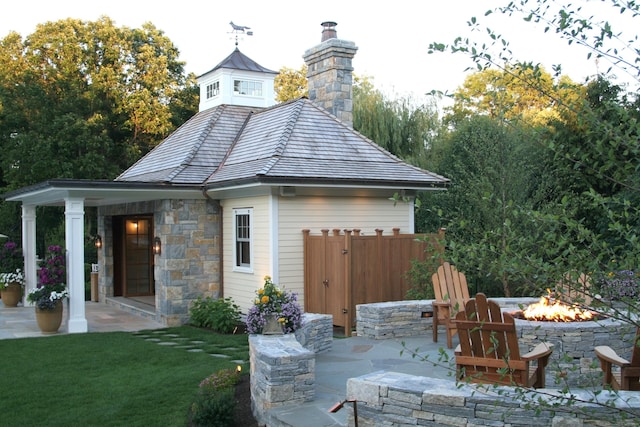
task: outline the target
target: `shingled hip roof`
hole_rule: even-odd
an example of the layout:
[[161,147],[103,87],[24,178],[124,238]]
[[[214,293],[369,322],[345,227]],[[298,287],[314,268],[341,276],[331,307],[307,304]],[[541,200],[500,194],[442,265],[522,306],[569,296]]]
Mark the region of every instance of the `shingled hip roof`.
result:
[[295,100],[266,109],[225,105],[199,112],[143,158],[118,177],[115,181],[161,182],[176,184],[200,184],[212,189],[252,182],[290,185],[301,184],[337,184],[349,186],[378,186],[385,185],[402,188],[424,189],[445,187],[450,180],[408,164],[384,150],[372,141],[342,123],[323,109],[305,98]]

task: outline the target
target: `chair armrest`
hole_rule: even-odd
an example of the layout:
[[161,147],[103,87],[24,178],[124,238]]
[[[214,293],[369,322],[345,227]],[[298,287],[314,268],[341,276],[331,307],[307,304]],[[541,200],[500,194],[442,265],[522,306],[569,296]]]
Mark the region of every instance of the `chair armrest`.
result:
[[451,307],[451,302],[443,301],[433,301],[432,304],[432,308],[433,306],[442,307]]
[[521,360],[522,359],[526,361],[536,360],[544,357],[548,357],[552,353],[553,349],[553,344],[549,343],[539,343],[534,349],[527,353],[521,356]]
[[613,364],[617,366],[622,367],[630,366],[630,362],[623,358],[617,355],[617,354],[613,349],[608,346],[597,346],[594,350],[598,358],[607,362]]

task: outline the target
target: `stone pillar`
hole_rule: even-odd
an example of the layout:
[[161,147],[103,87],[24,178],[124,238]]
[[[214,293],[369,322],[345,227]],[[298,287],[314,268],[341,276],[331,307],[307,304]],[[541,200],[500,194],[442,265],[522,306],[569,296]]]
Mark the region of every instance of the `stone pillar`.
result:
[[84,198],[65,198],[65,241],[67,253],[67,283],[69,294],[69,310],[68,333],[82,333],[88,331],[88,325],[85,314],[85,280],[84,267]]
[[37,284],[37,265],[36,242],[36,207],[33,205],[22,205],[22,244],[24,259],[25,289],[23,300],[23,305],[27,306],[27,296],[30,290],[36,288]]
[[285,405],[294,405],[313,400],[315,392],[315,353],[302,347],[293,334],[276,336],[254,335],[249,336],[251,375],[251,386],[252,406],[254,415],[259,422],[267,424],[267,413],[270,409]]
[[337,39],[335,29],[335,23],[331,22],[332,26],[330,33],[332,38],[327,38],[323,31],[323,43],[306,51],[303,57],[308,69],[307,75],[309,99],[324,108],[348,126],[352,128],[353,118],[353,111],[352,88],[353,81],[352,72],[352,60],[355,55],[357,48],[353,42]]

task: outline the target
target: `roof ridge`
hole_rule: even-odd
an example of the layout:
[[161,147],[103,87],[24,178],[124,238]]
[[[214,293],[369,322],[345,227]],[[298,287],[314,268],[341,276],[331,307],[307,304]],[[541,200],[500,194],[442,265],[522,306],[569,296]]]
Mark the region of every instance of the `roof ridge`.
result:
[[305,104],[303,98],[299,98],[292,102],[292,110],[289,115],[283,130],[274,150],[270,160],[266,163],[264,168],[256,174],[261,175],[266,175],[278,162],[290,138],[296,123],[301,113],[302,109]]
[[242,126],[239,130],[234,139],[227,150],[224,157],[220,162],[216,168],[207,178],[202,184],[206,184],[216,172],[218,172],[220,169],[226,162],[244,131],[248,123],[253,116],[255,111],[250,111],[245,120]]
[[197,143],[192,145],[189,151],[179,166],[175,168],[173,172],[168,175],[167,180],[170,182],[189,166],[195,156],[206,140],[206,136],[211,132],[215,124],[222,114],[222,112],[226,109],[227,105],[220,105],[219,108],[216,108],[215,112],[209,120],[197,139]]

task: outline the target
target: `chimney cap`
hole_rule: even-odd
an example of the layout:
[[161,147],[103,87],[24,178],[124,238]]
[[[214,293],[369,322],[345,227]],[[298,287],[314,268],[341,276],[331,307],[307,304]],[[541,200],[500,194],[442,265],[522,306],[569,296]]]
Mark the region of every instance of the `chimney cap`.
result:
[[323,28],[321,41],[323,42],[327,40],[337,38],[337,32],[335,28],[337,24],[336,22],[330,21],[325,21],[321,23],[321,24]]

